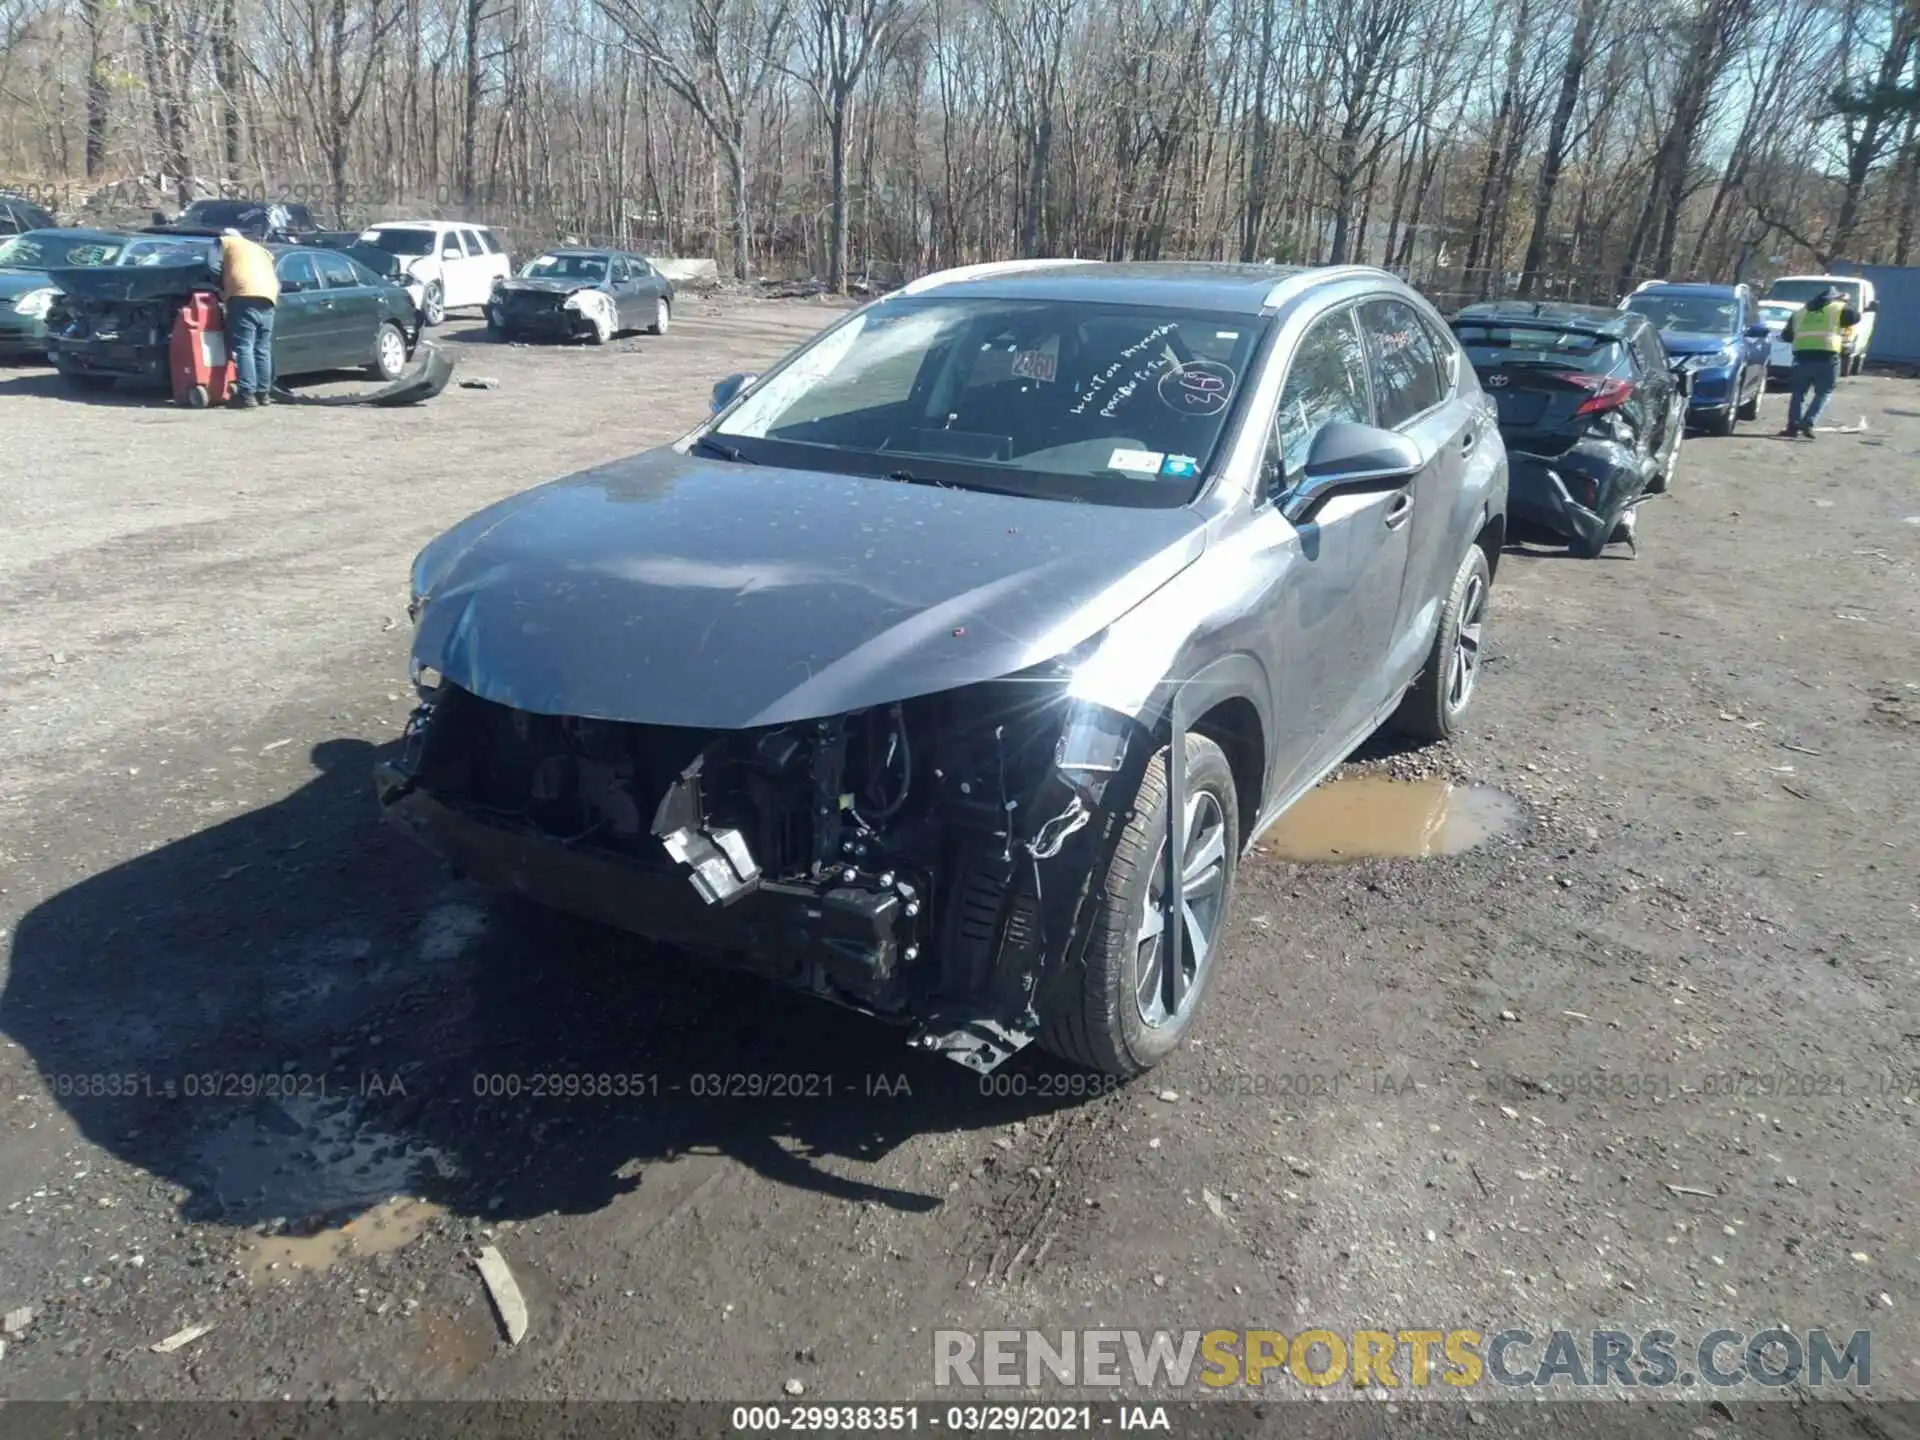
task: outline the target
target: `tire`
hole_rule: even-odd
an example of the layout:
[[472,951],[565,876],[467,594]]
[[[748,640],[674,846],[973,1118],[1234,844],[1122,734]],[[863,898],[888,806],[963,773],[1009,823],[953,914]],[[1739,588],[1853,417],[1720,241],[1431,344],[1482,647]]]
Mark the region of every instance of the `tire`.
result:
[[1477,688],[1482,637],[1492,573],[1485,551],[1475,542],[1461,560],[1448,591],[1432,647],[1421,672],[1390,720],[1391,727],[1416,740],[1428,743],[1446,740],[1458,734]]
[[446,316],[446,307],[444,301],[444,290],[440,281],[436,280],[428,283],[425,288],[421,310],[423,326],[434,327],[444,323]]
[[647,327],[647,334],[659,336],[668,333],[671,321],[671,302],[663,296],[657,299],[654,323]]
[[1736,407],[1730,404],[1725,410],[1708,418],[1701,427],[1707,435],[1718,437],[1730,437],[1736,433],[1739,418]]
[[[1207,886],[1190,907],[1207,946],[1198,957],[1191,943],[1193,926],[1183,926],[1182,973],[1193,967],[1177,1005],[1169,1012],[1166,992],[1149,984],[1149,1000],[1140,1000],[1141,980],[1151,980],[1163,951],[1164,934],[1149,936],[1149,908],[1158,914],[1156,891],[1164,889],[1168,750],[1162,749],[1148,765],[1117,843],[1098,900],[1082,968],[1051,1001],[1040,1039],[1043,1046],[1057,1055],[1110,1076],[1129,1079],[1153,1067],[1177,1047],[1204,1001],[1231,911],[1240,840],[1237,794],[1231,769],[1218,744],[1201,734],[1187,733],[1185,752],[1190,841],[1201,840],[1200,854],[1188,851],[1189,873]],[[1154,969],[1141,973],[1142,953]]]
[[587,337],[589,343],[596,346],[603,346],[613,338],[615,332],[613,322],[607,319],[604,314],[597,314],[592,318],[590,331]]
[[381,324],[375,340],[375,361],[367,367],[369,376],[375,380],[394,381],[404,371],[407,357],[405,335],[397,325],[389,321]]
[[1758,419],[1761,400],[1765,390],[1764,378],[1757,387],[1751,400],[1739,404],[1737,412],[1738,420],[1751,421]]

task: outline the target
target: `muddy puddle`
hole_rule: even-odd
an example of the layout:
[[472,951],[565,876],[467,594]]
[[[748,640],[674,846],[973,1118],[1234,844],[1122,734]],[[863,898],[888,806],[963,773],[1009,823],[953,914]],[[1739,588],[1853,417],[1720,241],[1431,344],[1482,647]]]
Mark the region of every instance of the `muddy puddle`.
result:
[[255,1284],[301,1272],[325,1271],[343,1259],[396,1252],[425,1232],[434,1221],[446,1214],[445,1206],[398,1195],[381,1202],[337,1226],[309,1233],[255,1237],[247,1261],[249,1280]]
[[248,1268],[256,1283],[272,1272],[322,1271],[343,1258],[391,1252],[410,1242],[446,1211],[417,1197],[423,1183],[458,1173],[449,1160],[419,1140],[395,1134],[367,1121],[352,1098],[289,1096],[260,1104],[203,1136],[195,1151],[212,1210],[230,1223],[284,1222],[275,1233],[254,1237]]
[[1435,780],[1403,781],[1384,776],[1362,776],[1324,783],[1306,795],[1263,836],[1257,848],[1264,854],[1299,863],[1341,863],[1376,858],[1421,858],[1457,854],[1519,829],[1524,815],[1517,800],[1492,787]]

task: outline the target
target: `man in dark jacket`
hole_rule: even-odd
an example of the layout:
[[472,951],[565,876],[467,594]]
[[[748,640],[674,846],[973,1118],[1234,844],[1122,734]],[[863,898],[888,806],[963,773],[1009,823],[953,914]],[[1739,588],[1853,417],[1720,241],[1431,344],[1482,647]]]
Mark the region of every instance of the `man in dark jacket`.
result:
[[[1783,435],[1815,439],[1815,425],[1837,386],[1847,331],[1861,322],[1861,313],[1844,303],[1838,290],[1828,287],[1812,298],[1802,310],[1789,318],[1782,337],[1791,344],[1794,360],[1789,382],[1789,412]],[[1810,391],[1812,403],[1802,406]]]

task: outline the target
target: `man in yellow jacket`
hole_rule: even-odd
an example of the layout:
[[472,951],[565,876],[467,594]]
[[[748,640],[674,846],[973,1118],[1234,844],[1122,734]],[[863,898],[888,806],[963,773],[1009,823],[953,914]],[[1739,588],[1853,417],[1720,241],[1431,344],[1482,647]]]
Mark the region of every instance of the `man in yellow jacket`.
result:
[[[1792,346],[1793,357],[1788,414],[1783,436],[1815,439],[1815,425],[1837,386],[1847,330],[1860,323],[1861,315],[1845,303],[1839,291],[1829,286],[1811,299],[1802,310],[1789,318],[1782,335]],[[1805,403],[1811,393],[1811,403]]]
[[227,337],[236,363],[238,388],[229,403],[241,409],[270,404],[274,380],[273,333],[279,287],[273,254],[261,245],[242,236],[238,230],[228,228],[221,233],[219,248]]

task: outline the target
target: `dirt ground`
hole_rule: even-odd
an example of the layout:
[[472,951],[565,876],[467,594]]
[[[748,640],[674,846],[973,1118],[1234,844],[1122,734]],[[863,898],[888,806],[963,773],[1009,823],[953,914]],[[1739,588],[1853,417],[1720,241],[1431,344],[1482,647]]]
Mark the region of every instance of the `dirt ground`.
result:
[[[1092,1100],[1065,1095],[1044,1055],[1021,1056],[994,1095],[958,1066],[909,1054],[888,1028],[467,888],[377,822],[368,769],[407,715],[405,578],[420,544],[497,496],[670,438],[699,417],[715,377],[765,363],[832,313],[812,302],[688,302],[672,334],[602,350],[491,347],[461,318],[442,331],[465,377],[498,378],[415,409],[196,414],[145,401],[72,399],[41,369],[0,373],[0,1311],[32,1310],[0,1352],[0,1395],[16,1398],[737,1398],[930,1396],[936,1327],[1388,1328],[1871,1329],[1875,1394],[1920,1397],[1920,1020],[1913,1003],[1920,930],[1920,382],[1873,376],[1844,383],[1830,420],[1864,433],[1688,441],[1672,494],[1646,507],[1638,559],[1521,546],[1501,560],[1478,710],[1467,739],[1429,754],[1364,753],[1351,767],[1492,783],[1523,803],[1519,832],[1454,858],[1304,866],[1249,856],[1231,946],[1191,1045],[1146,1080]],[[503,1340],[471,1258],[490,1243],[512,1264],[531,1317],[518,1347]],[[546,1075],[657,1077],[639,1097],[532,1096]],[[802,1077],[779,1099],[702,1096],[735,1075]],[[1779,1407],[1791,1433],[1828,1434],[1848,1406]],[[1516,1392],[1480,1389],[1472,1423],[1501,1426]],[[1733,1430],[1696,1404],[1671,1432]],[[152,1342],[201,1323],[215,1329],[167,1354]],[[375,1205],[345,1232],[309,1229]]]

